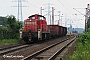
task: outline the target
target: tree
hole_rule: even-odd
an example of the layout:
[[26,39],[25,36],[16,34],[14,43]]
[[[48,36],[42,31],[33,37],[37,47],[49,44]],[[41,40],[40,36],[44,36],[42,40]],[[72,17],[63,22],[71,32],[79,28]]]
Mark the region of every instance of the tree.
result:
[[19,30],[21,26],[21,23],[16,20],[15,16],[11,15],[9,15],[5,17],[0,17],[0,24],[3,26],[0,26],[0,40],[5,39],[15,39],[19,38]]
[[90,28],[88,28],[88,32],[90,32]]
[[7,18],[7,26],[9,29],[9,34],[11,39],[18,38],[19,36],[19,28],[20,30],[21,23],[17,21],[16,20],[15,16],[11,15],[9,17],[9,15],[5,18]]

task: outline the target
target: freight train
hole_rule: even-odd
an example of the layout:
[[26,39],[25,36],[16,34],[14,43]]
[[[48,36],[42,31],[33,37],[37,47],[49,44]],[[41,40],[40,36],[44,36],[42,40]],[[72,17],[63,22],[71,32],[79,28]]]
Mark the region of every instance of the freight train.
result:
[[56,37],[61,37],[66,35],[67,33],[67,28],[62,26],[56,25],[47,25],[46,18],[44,16],[37,14],[35,14],[30,16],[29,15],[28,19],[24,20],[24,25],[23,30],[24,31],[20,30],[21,31],[20,35],[23,40],[27,43],[32,42],[30,41],[34,41],[35,43],[35,41],[48,39]]

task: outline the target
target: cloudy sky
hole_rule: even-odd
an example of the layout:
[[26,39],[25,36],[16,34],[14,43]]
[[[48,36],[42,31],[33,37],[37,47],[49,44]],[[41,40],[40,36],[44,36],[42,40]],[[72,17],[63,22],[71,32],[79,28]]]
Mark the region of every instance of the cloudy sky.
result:
[[[67,28],[71,23],[73,27],[80,27],[84,28],[84,24],[85,18],[82,14],[85,14],[85,9],[87,6],[88,3],[89,5],[90,0],[22,0],[22,5],[25,6],[27,6],[22,8],[23,20],[27,18],[29,15],[36,14],[40,14],[40,7],[41,7],[45,10],[42,11],[42,15],[43,15],[47,14],[48,8],[48,3],[50,3],[50,11],[52,6],[53,8],[54,6],[55,11],[54,9],[54,14],[57,15],[59,14],[58,11],[60,11],[60,14],[62,17],[61,16],[62,21],[62,25],[65,26],[66,24]],[[11,14],[15,16],[16,16],[17,19],[18,12],[18,8],[17,7],[13,7],[13,6],[17,6],[18,5],[17,1],[19,0],[0,0],[0,16],[4,16],[11,15]],[[55,18],[55,22],[57,25],[57,21],[59,18],[59,16],[55,16],[54,20]],[[73,9],[74,8],[76,9]],[[47,19],[47,16],[46,17]]]

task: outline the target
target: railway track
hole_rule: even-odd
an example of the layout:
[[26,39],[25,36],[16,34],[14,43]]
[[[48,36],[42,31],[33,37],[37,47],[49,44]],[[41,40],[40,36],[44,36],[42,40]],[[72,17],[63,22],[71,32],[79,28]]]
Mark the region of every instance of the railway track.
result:
[[[29,55],[35,53],[35,52],[43,49],[48,46],[49,46],[58,42],[58,45],[61,40],[62,42],[61,43],[67,40],[71,38],[67,36],[65,37],[54,39],[52,41],[52,39],[48,41],[44,42],[31,44],[18,46],[17,47],[7,48],[3,50],[0,50],[0,59],[2,60],[6,59],[7,60],[20,60],[27,57]],[[24,56],[22,57],[17,57],[19,56]],[[8,58],[9,55],[10,58]],[[56,45],[57,45],[57,44],[56,43]],[[4,56],[5,56],[5,57],[4,58]],[[26,60],[27,60],[27,59],[26,58]],[[30,60],[30,59],[29,58],[29,60]],[[35,59],[34,58],[34,60],[35,60]],[[63,41],[63,40],[64,40],[64,41]]]
[[0,55],[2,55],[16,50],[21,49],[25,47],[28,47],[30,45],[23,44],[21,45],[19,45],[8,47],[0,49]]
[[54,60],[58,54],[62,52],[69,44],[73,42],[76,37],[75,37],[71,39],[66,40],[68,39],[66,39],[62,41],[51,45],[36,52],[22,59],[23,60],[38,60],[36,59],[41,60],[39,59],[44,60]]
[[38,43],[33,43],[35,44],[20,44],[12,46],[1,48],[0,49],[0,55],[3,55],[17,50],[31,46],[36,45],[38,45]]
[[26,45],[24,43],[22,44],[18,44],[10,46],[5,46],[0,48],[0,51],[3,50],[15,47],[23,45]]

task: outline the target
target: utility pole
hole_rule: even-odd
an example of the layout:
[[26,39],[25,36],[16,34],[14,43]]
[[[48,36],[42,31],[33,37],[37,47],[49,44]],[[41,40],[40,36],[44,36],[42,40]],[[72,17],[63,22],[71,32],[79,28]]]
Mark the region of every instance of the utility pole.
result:
[[62,17],[64,16],[61,16],[61,27],[62,25]]
[[51,24],[51,14],[50,16],[50,26]]
[[79,11],[74,8],[72,8],[81,14],[85,16],[85,31],[87,31],[87,22],[90,16],[90,4],[87,4],[86,13],[85,15],[83,14]]
[[88,8],[86,8],[86,12],[85,21],[85,31],[87,31],[87,19],[88,21],[87,12]]
[[54,26],[54,7],[52,7],[52,23]]
[[50,14],[51,16],[50,9],[50,3],[48,3],[48,22],[50,25]]
[[23,20],[22,11],[22,1],[20,0],[18,0],[18,21],[22,20],[21,21]]
[[59,14],[57,15],[53,15],[55,16],[59,16],[58,25],[60,25],[60,12],[62,11],[58,11]]
[[46,14],[48,18],[47,19],[47,24],[51,24],[50,18],[51,20],[51,7],[49,6],[53,5],[49,3],[47,4],[43,4],[48,6],[48,10],[45,12],[49,12]]
[[42,10],[44,10],[41,6],[40,11],[41,16],[42,14]]
[[88,27],[87,26],[87,22],[90,16],[90,4],[87,4],[86,12],[85,19],[85,31],[87,31]]
[[60,11],[58,11],[59,15],[58,25],[59,25],[60,19]]
[[14,7],[18,7],[18,16],[17,14],[18,21],[23,21],[22,9],[23,5],[22,7],[22,2],[24,2],[24,0],[17,0],[13,2],[18,2],[18,6],[12,6]]

